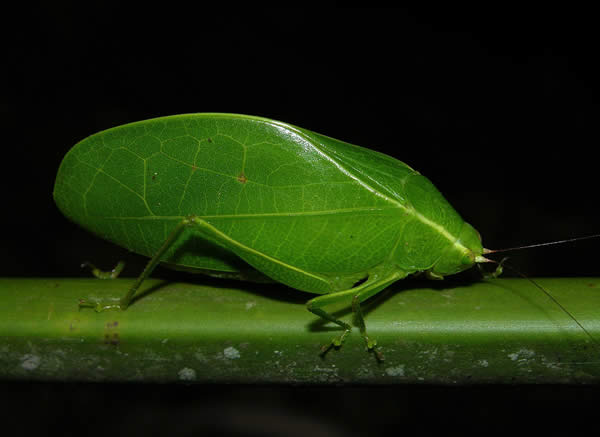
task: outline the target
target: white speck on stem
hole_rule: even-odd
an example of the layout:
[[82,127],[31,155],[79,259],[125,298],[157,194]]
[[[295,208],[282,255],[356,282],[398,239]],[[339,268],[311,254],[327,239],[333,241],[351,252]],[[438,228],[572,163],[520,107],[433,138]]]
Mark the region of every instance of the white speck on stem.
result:
[[386,368],[385,371],[387,375],[396,377],[399,376],[405,376],[404,365],[398,365],[400,366]]
[[236,359],[240,358],[240,353],[236,348],[232,347],[228,347],[224,349],[223,353],[226,359]]
[[517,361],[521,362],[534,357],[536,353],[532,350],[523,348],[514,353],[508,354],[508,357],[513,361]]
[[319,367],[317,364],[314,368],[315,371],[322,372],[336,372],[336,369],[334,368],[329,368]]
[[39,356],[32,354],[27,354],[22,357],[22,361],[21,365],[24,369],[29,370],[34,370],[40,365],[41,359]]
[[188,381],[195,380],[196,378],[196,372],[194,369],[188,368],[187,367],[182,369],[178,372],[179,379]]

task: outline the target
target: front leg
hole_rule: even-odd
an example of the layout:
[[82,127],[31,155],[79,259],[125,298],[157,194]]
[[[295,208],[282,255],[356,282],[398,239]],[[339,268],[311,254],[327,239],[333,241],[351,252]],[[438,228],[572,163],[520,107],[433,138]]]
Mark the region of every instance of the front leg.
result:
[[340,302],[351,298],[352,304],[352,309],[358,323],[360,332],[366,343],[368,350],[374,350],[380,360],[384,360],[382,356],[376,349],[377,342],[368,336],[360,304],[362,302],[373,296],[394,282],[407,276],[406,272],[400,271],[392,271],[385,275],[375,274],[370,275],[366,281],[358,286],[353,288],[316,297],[307,302],[307,309],[314,314],[318,316],[334,323],[344,328],[344,332],[339,336],[332,339],[331,343],[323,347],[321,351],[325,352],[332,347],[339,347],[349,333],[351,329],[350,325],[336,318],[332,315],[321,308],[327,305]]

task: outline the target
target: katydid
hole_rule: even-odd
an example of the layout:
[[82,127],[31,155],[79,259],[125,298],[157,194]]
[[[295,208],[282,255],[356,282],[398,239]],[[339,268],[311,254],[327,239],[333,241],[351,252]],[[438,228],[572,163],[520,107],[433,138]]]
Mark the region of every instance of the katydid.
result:
[[164,117],[124,125],[92,135],[75,145],[64,158],[57,175],[53,198],[67,218],[105,239],[152,260],[117,306],[82,300],[80,305],[98,310],[114,306],[126,309],[142,283],[159,263],[222,277],[249,279],[265,277],[302,291],[321,295],[306,302],[308,311],[340,326],[344,331],[327,346],[340,346],[352,327],[324,310],[327,305],[342,301],[351,304],[367,347],[374,350],[377,342],[368,336],[359,304],[400,279],[421,272],[436,280],[462,271],[478,263],[490,262],[477,231],[456,212],[427,178],[402,162],[381,153],[339,141],[296,126],[259,117],[230,114],[205,113]]

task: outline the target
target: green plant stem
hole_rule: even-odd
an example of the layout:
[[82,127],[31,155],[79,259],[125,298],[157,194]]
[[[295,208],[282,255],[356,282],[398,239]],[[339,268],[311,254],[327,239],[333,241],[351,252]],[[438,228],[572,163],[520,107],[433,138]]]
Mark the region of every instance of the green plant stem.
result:
[[[0,279],[0,377],[4,379],[109,381],[156,381],[324,384],[328,383],[377,384],[416,383],[464,384],[469,383],[597,383],[600,379],[600,278],[540,279],[536,280],[569,310],[596,340],[591,340],[563,311],[525,279],[498,279],[462,285],[450,281],[432,284],[407,280],[399,282],[363,308],[370,336],[377,340],[386,361],[380,362],[366,348],[356,326],[339,349],[332,349],[320,357],[321,347],[340,335],[340,327],[326,323],[308,312],[303,303],[314,296],[277,285],[253,285],[239,282],[199,280],[197,284],[147,280],[129,309],[97,313],[89,309],[78,310],[79,298],[119,299],[127,292],[134,280],[22,279]],[[335,315],[351,323],[350,301],[345,309],[332,309]]]

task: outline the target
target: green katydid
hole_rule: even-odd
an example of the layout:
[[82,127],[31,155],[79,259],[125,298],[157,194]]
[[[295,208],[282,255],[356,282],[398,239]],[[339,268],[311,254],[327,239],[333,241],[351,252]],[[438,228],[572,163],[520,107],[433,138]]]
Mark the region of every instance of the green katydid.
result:
[[[250,279],[264,276],[299,290],[321,295],[306,302],[308,310],[344,329],[327,347],[340,345],[352,327],[324,310],[327,305],[342,301],[351,304],[368,349],[374,349],[377,342],[368,336],[359,304],[395,282],[419,271],[438,279],[467,269],[478,263],[489,262],[477,231],[460,217],[428,179],[392,157],[277,121],[252,116],[208,113],[165,117],[138,122],[106,130],[82,140],[67,153],[59,169],[54,190],[55,203],[68,218],[101,237],[152,259],[117,307],[126,309],[141,284],[159,263],[223,277]],[[113,306],[83,300],[79,305],[100,310]]]

